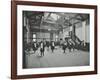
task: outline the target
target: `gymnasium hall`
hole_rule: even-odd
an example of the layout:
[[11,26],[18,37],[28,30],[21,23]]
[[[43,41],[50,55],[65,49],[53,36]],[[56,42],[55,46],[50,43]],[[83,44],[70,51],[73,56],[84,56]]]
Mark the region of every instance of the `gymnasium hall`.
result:
[[23,31],[23,67],[24,69],[33,68],[43,68],[60,67],[64,67],[83,66],[89,66],[90,62],[89,63],[90,59],[90,38],[90,23],[89,25],[90,16],[89,14],[79,13],[73,13],[55,12],[47,12],[29,11],[23,11],[23,23],[22,27]]

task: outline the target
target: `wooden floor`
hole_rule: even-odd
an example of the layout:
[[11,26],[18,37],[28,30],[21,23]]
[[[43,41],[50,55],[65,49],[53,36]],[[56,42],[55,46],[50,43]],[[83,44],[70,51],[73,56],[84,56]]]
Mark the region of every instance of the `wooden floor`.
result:
[[25,61],[26,65],[25,64],[26,68],[40,68],[55,67],[64,67],[71,66],[69,67],[74,66],[85,66],[89,65],[89,52],[82,51],[78,50],[76,50],[69,52],[68,48],[67,50],[66,48],[66,53],[63,53],[62,49],[61,48],[57,48],[57,50],[56,48],[52,54],[51,50],[47,51],[47,49],[45,49],[45,54],[42,58],[40,55],[39,49],[34,55],[34,53],[29,55],[26,55],[25,58],[26,63]]

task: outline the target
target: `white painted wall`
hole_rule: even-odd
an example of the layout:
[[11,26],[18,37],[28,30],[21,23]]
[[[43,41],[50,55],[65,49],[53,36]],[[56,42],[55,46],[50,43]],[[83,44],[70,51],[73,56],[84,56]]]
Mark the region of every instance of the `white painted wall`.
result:
[[[0,80],[11,80],[10,77],[11,71],[10,73],[11,69],[11,15],[10,17],[11,13],[11,5],[10,0],[0,0],[0,29],[1,27],[0,32]],[[47,78],[31,79],[25,79],[28,80],[100,80],[100,61],[99,63],[100,59],[100,54],[99,54],[98,55],[98,74],[96,75],[89,75],[73,76],[69,76],[59,77]],[[99,16],[97,17],[99,18],[98,21],[100,21],[100,0],[29,0],[32,1],[41,1],[50,2],[65,3],[71,3],[75,4],[73,3],[80,4],[91,4],[93,5],[98,4],[99,9],[97,10],[99,10],[98,13]],[[98,36],[98,48],[99,46],[98,50],[98,54],[99,52],[100,53],[100,45],[99,45],[100,43],[100,36]],[[98,24],[98,34],[100,34],[100,26],[99,28],[100,24]]]
[[89,35],[90,30],[90,26],[88,25],[86,25],[86,34],[87,34],[86,38],[86,42],[90,42],[90,33]]
[[77,29],[76,27],[76,36],[81,40],[83,40],[82,31],[82,27],[78,27]]
[[83,40],[86,42],[90,42],[90,30],[89,32],[90,26],[89,25],[85,25],[85,29],[82,25],[82,23],[80,23],[76,25],[76,34],[78,38],[82,41]]

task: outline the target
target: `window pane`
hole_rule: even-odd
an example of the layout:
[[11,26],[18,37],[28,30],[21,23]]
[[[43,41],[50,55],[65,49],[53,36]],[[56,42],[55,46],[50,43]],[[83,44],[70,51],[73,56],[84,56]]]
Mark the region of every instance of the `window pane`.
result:
[[33,34],[33,38],[36,38],[36,34]]

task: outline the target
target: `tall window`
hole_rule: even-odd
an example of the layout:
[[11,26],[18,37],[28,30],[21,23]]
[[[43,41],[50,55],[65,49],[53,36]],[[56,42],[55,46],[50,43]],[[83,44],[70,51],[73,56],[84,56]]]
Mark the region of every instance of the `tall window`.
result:
[[33,34],[33,41],[36,42],[36,34]]
[[56,35],[56,41],[58,41],[58,35]]

